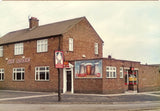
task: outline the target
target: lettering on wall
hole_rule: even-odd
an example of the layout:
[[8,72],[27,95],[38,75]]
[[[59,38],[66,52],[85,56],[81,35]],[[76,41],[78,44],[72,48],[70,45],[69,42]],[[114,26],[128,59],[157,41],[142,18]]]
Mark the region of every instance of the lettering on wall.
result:
[[30,62],[30,58],[22,58],[18,59],[8,59],[7,64],[12,64],[17,63],[17,64],[21,63],[25,63]]

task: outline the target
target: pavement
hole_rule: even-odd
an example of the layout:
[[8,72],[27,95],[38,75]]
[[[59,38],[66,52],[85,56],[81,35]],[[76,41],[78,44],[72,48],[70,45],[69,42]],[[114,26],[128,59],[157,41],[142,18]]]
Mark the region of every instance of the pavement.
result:
[[[39,111],[44,110],[49,111],[53,109],[55,110],[53,111],[64,110],[72,110],[68,108],[76,109],[76,111],[81,110],[86,110],[90,111],[92,108],[92,111],[96,110],[96,109],[101,111],[105,110],[115,110],[122,111],[120,110],[127,111],[146,111],[144,110],[151,111],[160,111],[160,91],[153,92],[133,93],[132,92],[119,94],[77,94],[79,93],[72,94],[68,93],[66,94],[62,94],[62,101],[58,103],[58,98],[57,93],[49,92],[34,92],[20,91],[4,90],[0,90],[0,111],[4,111],[2,110],[9,111],[14,107],[19,110],[16,111],[29,111],[27,110],[34,111]],[[21,109],[22,107],[23,105],[23,110]]]

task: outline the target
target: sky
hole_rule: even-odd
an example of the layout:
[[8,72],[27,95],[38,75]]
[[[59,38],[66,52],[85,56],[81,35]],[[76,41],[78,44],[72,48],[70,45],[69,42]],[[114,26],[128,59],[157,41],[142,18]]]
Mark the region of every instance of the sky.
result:
[[160,64],[160,1],[149,1],[145,2],[141,1],[135,2],[137,1],[119,1],[121,2],[115,1],[49,1],[43,2],[45,1],[35,2],[13,2],[1,1],[0,4],[0,37],[4,35],[9,32],[21,29],[28,28],[29,23],[28,22],[28,18],[32,16],[38,18],[40,25],[56,22],[69,19],[85,16],[90,23],[99,35],[104,41],[103,54],[104,57],[108,57],[110,54],[113,58],[118,59],[135,61],[139,61],[143,64]]

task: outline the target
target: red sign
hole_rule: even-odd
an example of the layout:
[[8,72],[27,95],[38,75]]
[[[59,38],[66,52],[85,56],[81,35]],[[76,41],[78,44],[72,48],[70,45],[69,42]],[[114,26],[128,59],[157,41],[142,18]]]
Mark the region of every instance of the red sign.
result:
[[58,68],[63,68],[64,67],[63,58],[63,52],[61,51],[55,51],[55,67]]
[[133,71],[134,69],[134,67],[129,67],[131,68],[129,69]]
[[64,62],[64,67],[67,68],[69,68],[69,62],[67,61]]

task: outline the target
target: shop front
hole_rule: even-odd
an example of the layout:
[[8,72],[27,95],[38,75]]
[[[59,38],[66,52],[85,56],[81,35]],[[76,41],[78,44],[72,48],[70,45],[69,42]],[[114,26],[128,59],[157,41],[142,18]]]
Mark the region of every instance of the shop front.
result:
[[128,91],[138,91],[138,68],[131,67],[129,68],[125,68],[125,73],[124,71],[125,75],[125,85],[129,86],[128,87]]

